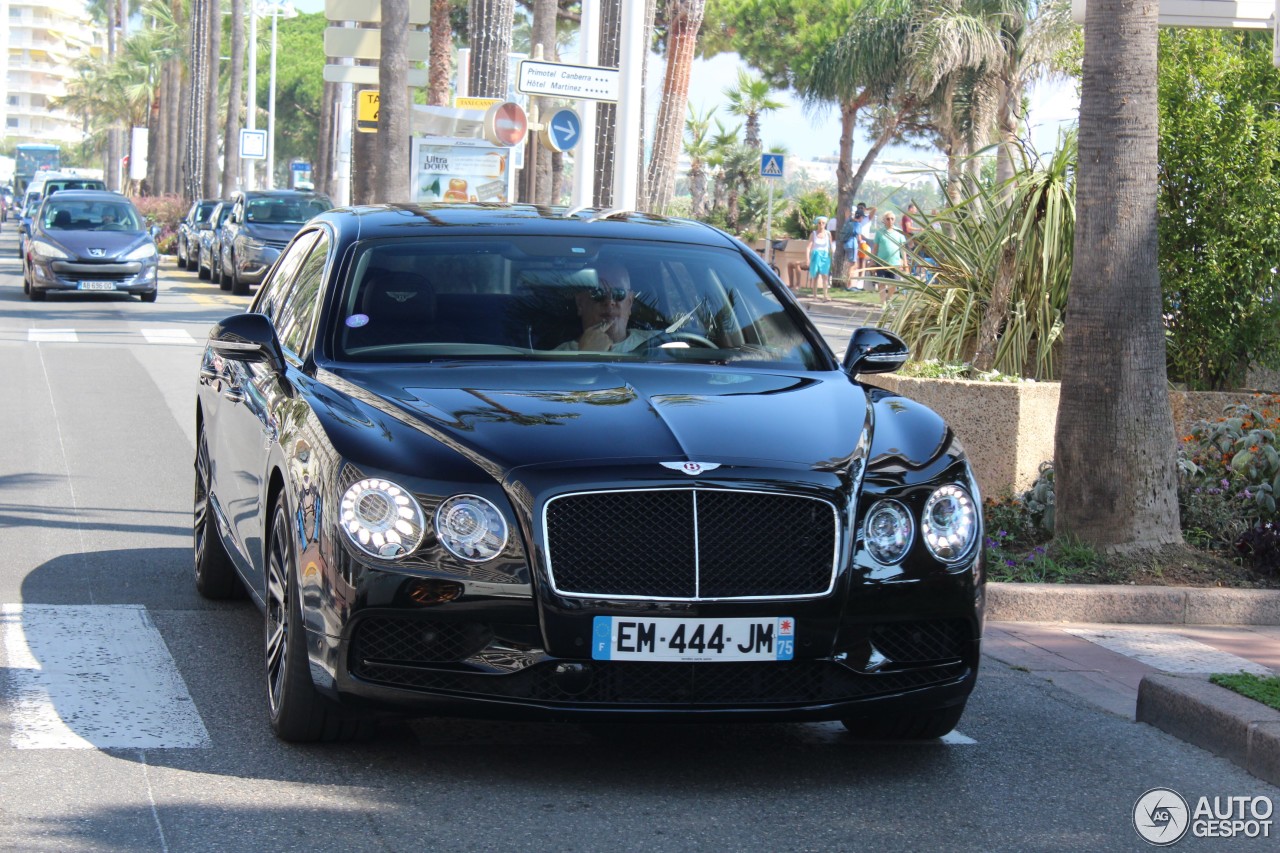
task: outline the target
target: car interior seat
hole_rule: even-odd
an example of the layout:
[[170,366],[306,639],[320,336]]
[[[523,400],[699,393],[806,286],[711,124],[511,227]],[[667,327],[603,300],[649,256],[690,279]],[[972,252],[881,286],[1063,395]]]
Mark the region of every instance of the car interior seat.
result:
[[[417,273],[397,270],[385,267],[369,267],[364,273],[357,301],[358,313],[347,319],[348,328],[346,346],[351,348],[440,341],[435,290],[427,278]],[[361,325],[352,325],[357,316]]]
[[72,225],[72,216],[70,211],[64,209],[56,212],[52,224],[55,229],[70,229]]

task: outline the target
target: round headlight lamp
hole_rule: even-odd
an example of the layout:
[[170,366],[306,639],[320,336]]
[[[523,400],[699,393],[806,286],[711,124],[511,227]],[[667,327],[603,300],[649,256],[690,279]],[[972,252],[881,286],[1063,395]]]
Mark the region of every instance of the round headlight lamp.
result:
[[899,562],[906,554],[912,543],[914,532],[914,523],[911,515],[905,506],[895,500],[881,500],[873,505],[867,515],[865,525],[865,543],[868,551],[875,560],[883,564],[893,564]]
[[339,525],[351,543],[366,554],[379,559],[394,559],[412,552],[421,543],[425,530],[425,518],[421,507],[413,495],[397,485],[381,479],[363,479],[351,486],[342,497]]
[[441,543],[458,558],[470,562],[484,562],[497,557],[507,545],[508,527],[497,507],[485,498],[473,495],[456,495],[443,501],[435,513],[436,532]]
[[966,556],[977,537],[978,523],[975,503],[966,490],[957,485],[945,485],[934,491],[925,504],[921,523],[922,535],[927,548],[938,559],[949,562],[958,560]]

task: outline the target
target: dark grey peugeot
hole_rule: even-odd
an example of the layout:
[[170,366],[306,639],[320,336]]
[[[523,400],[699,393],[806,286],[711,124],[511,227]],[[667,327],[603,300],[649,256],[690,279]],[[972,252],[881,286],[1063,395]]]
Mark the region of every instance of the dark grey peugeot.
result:
[[67,190],[47,197],[33,218],[24,254],[24,290],[32,301],[44,300],[49,292],[110,292],[136,294],[145,302],[155,302],[158,294],[158,256],[153,234],[128,198],[118,193],[103,191],[73,191]]

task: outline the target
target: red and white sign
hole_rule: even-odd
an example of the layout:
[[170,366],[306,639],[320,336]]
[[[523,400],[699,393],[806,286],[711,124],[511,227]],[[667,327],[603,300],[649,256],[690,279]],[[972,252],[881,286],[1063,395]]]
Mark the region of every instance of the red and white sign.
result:
[[528,132],[528,119],[522,107],[512,102],[502,102],[494,105],[487,110],[484,121],[484,136],[491,144],[503,146],[516,146],[522,144]]

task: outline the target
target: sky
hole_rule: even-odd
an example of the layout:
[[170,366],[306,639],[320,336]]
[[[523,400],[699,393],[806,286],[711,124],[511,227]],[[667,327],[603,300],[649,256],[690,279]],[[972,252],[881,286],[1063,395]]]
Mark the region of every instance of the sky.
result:
[[[762,142],[766,148],[781,146],[794,158],[805,160],[836,156],[840,133],[839,112],[833,107],[816,111],[806,109],[793,91],[776,92],[774,98],[785,103],[784,107],[761,118]],[[1078,121],[1078,98],[1073,81],[1038,85],[1029,94],[1032,140],[1037,151],[1046,152],[1054,148],[1059,132]],[[747,67],[736,54],[722,54],[707,60],[696,60],[690,82],[689,103],[700,111],[725,104],[724,89],[735,86],[738,69]],[[923,162],[937,157],[937,151],[914,149],[908,146],[888,146],[880,156],[881,161]],[[658,56],[650,56],[648,90],[659,91],[665,59]],[[323,12],[324,0],[294,0],[293,5],[301,12]],[[854,161],[858,162],[871,145],[865,138],[855,138]],[[720,108],[718,115],[728,127],[739,121]],[[657,109],[656,101],[648,106],[650,122]],[[576,57],[576,48],[566,58]]]

